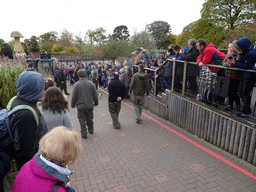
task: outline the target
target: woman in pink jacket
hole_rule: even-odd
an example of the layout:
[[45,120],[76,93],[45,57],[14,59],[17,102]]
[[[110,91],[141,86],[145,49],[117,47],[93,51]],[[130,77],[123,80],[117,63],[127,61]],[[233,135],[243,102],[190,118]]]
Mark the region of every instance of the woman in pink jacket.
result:
[[[66,187],[66,185],[69,181],[69,177],[67,177],[73,173],[65,167],[68,165],[66,164],[74,162],[81,148],[81,137],[76,131],[70,130],[63,126],[61,126],[53,129],[41,138],[39,145],[39,151],[31,160],[24,164],[19,172],[16,177],[13,189],[13,192],[48,192],[54,189],[58,192],[75,191],[70,187]],[[65,147],[68,145],[70,147]]]

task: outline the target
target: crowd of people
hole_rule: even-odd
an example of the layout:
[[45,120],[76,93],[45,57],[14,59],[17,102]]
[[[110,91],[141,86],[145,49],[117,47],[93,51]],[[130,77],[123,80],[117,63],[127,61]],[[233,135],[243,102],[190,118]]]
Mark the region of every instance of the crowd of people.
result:
[[[56,66],[54,80],[50,78],[45,79],[40,73],[33,71],[24,71],[17,79],[15,96],[9,106],[11,110],[21,105],[29,106],[35,113],[25,109],[17,111],[8,117],[9,131],[14,139],[12,144],[0,148],[0,191],[3,191],[3,180],[10,169],[12,159],[15,159],[19,172],[15,180],[13,191],[48,191],[61,189],[57,191],[75,191],[70,187],[66,186],[69,180],[69,176],[72,172],[67,168],[68,164],[74,162],[81,148],[81,138],[88,139],[87,132],[94,134],[93,108],[99,104],[97,87],[107,88],[109,93],[108,107],[112,120],[114,129],[120,129],[121,125],[118,118],[121,107],[121,101],[128,98],[133,94],[133,99],[136,123],[142,123],[141,115],[145,97],[149,95],[149,79],[152,75],[151,70],[155,71],[160,82],[160,93],[172,86],[173,61],[182,60],[196,63],[199,65],[188,65],[187,89],[197,92],[197,87],[195,79],[200,73],[200,68],[207,64],[222,65],[229,68],[221,69],[209,67],[211,71],[219,75],[230,79],[229,92],[229,109],[233,110],[234,102],[237,117],[246,117],[250,116],[251,93],[256,79],[254,73],[232,70],[232,68],[255,69],[256,57],[256,51],[252,48],[250,40],[245,37],[236,41],[230,42],[227,55],[216,49],[212,43],[207,44],[204,39],[195,40],[191,38],[188,42],[188,49],[182,48],[178,45],[171,45],[168,50],[166,56],[169,60],[164,63],[162,55],[153,60],[148,50],[137,48],[133,64],[126,62],[108,65],[89,63],[85,65],[80,63],[75,66]],[[77,108],[77,116],[80,126],[81,136],[75,131],[69,111],[67,96],[71,94],[67,92],[67,79],[73,87],[71,98],[71,108]],[[131,66],[136,65],[137,72]]]
[[[83,68],[86,72],[86,78],[92,81],[96,87],[107,88],[115,72],[119,73],[120,80],[125,83],[126,91],[126,98],[129,98],[128,92],[132,77],[138,69],[139,64],[143,64],[147,74],[150,88],[154,85],[154,78],[157,78],[157,85],[156,89],[158,93],[162,93],[171,88],[173,83],[176,90],[182,90],[183,71],[183,67],[179,66],[176,66],[175,77],[175,83],[172,82],[173,70],[173,61],[184,61],[197,63],[197,65],[187,64],[186,85],[186,91],[195,96],[198,92],[198,83],[197,79],[201,72],[201,68],[208,64],[218,65],[231,68],[230,70],[226,70],[219,68],[209,66],[210,71],[220,77],[224,77],[230,79],[230,83],[228,91],[228,104],[225,109],[233,111],[235,108],[235,115],[241,117],[248,117],[251,113],[250,104],[251,106],[251,95],[255,79],[254,74],[246,72],[240,72],[231,69],[233,67],[252,70],[256,62],[255,59],[255,52],[250,41],[247,37],[245,37],[238,40],[239,41],[230,42],[227,55],[215,48],[212,43],[208,43],[203,39],[196,40],[192,39],[188,40],[188,48],[183,48],[178,45],[170,45],[165,54],[159,54],[156,58],[152,58],[151,53],[146,49],[139,47],[136,50],[134,60],[133,62],[119,62],[116,64],[111,63],[105,64],[100,63],[96,64],[92,62],[90,63],[73,65],[64,67],[61,69],[57,67],[55,82],[64,91],[66,95],[69,95],[66,90],[66,86],[63,82],[64,74],[66,79],[69,79],[71,85],[78,81],[77,71]],[[224,98],[220,96],[212,94],[212,102],[217,104],[224,105]],[[132,68],[134,64],[137,68]]]

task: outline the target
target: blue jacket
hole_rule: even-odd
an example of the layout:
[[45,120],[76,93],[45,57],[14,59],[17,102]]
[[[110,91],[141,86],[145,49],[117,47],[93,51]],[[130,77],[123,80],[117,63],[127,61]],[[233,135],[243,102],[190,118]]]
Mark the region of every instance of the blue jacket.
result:
[[[236,61],[233,67],[245,69],[252,69],[256,62],[256,50],[251,47],[251,43],[249,39],[246,37],[242,37],[244,38],[239,39],[236,43],[237,46],[241,49],[242,53],[240,53],[240,57],[238,61]],[[251,77],[251,73],[247,72],[240,72],[240,76],[242,76],[245,78],[249,78]]]

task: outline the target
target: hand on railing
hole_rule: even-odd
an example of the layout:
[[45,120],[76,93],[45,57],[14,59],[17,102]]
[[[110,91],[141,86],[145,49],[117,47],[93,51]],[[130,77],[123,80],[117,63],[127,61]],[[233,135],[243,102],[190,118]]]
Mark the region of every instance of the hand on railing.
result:
[[201,62],[199,62],[199,66],[202,67],[206,66]]

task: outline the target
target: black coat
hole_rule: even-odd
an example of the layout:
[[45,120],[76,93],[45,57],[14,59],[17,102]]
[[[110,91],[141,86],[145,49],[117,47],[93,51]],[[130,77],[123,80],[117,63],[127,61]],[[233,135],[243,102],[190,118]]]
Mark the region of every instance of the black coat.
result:
[[125,84],[121,81],[118,79],[112,79],[108,86],[109,97],[108,100],[110,102],[115,102],[117,101],[117,97],[121,97],[123,99],[125,98],[126,94],[125,88]]
[[[199,52],[194,46],[191,50],[190,48],[187,53],[181,53],[181,55],[180,55],[184,61],[191,62],[196,62],[198,55],[199,57]],[[187,71],[187,75],[190,76],[198,76],[200,73],[201,68],[196,64],[188,64]]]

